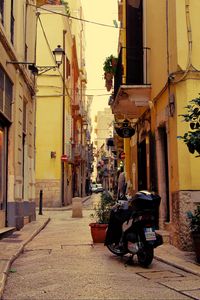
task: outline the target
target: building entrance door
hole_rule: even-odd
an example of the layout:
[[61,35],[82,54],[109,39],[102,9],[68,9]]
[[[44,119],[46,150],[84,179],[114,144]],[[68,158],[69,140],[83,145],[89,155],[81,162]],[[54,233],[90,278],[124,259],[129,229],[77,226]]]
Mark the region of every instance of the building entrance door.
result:
[[163,127],[159,127],[159,131],[158,129],[159,134],[160,148],[159,146],[160,152],[159,151],[160,164],[161,168],[159,173],[160,181],[160,189],[162,192],[163,212],[163,220],[166,222],[170,222],[170,209],[169,190],[169,180],[168,161],[168,141],[166,128],[164,125]]
[[7,151],[6,152],[7,131],[6,127],[1,126],[1,122],[0,124],[0,228],[2,228],[6,226],[6,209],[7,205],[6,194],[6,171]]
[[138,190],[147,190],[147,169],[146,152],[146,142],[144,139],[138,146]]

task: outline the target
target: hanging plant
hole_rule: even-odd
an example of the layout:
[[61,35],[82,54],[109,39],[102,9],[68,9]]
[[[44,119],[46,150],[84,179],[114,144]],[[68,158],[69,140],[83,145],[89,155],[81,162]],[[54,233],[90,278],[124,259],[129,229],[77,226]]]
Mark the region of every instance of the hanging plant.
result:
[[112,55],[111,55],[109,56],[108,56],[104,62],[103,69],[105,74],[106,73],[110,73],[114,75],[115,75],[116,71],[117,63],[117,58]]

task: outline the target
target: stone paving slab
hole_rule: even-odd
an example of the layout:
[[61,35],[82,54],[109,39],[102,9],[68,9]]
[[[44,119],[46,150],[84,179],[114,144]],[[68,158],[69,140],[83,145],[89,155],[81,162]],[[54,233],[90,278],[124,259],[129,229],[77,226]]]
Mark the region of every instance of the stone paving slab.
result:
[[168,264],[176,267],[183,270],[191,273],[195,275],[200,276],[200,265],[196,262],[195,257],[193,252],[188,252],[182,251],[174,247],[174,246],[165,244],[160,246],[155,249],[155,258]]
[[41,216],[37,218],[37,221],[32,222],[26,225],[19,231],[13,233],[7,238],[0,240],[0,299],[2,298],[4,289],[6,282],[8,272],[10,267],[13,262],[19,255],[23,250],[26,244],[32,240],[48,223],[50,220],[50,218]]
[[168,288],[173,288],[173,289],[178,291],[187,290],[195,290],[199,289],[200,291],[199,280],[194,280],[194,278],[188,280],[184,280],[184,282],[180,280],[174,280],[174,277],[173,280],[169,280],[166,282],[159,281],[166,286],[170,287]]
[[[26,245],[47,225],[50,220],[50,216],[46,212],[45,216],[41,215],[37,215],[37,220],[26,225],[19,231],[14,232],[10,237],[0,240],[0,299],[2,298],[3,292],[5,285],[8,272],[10,267],[12,263],[18,256],[23,250]],[[200,277],[200,266],[195,262],[194,253],[190,253],[181,251],[174,247],[170,245],[165,244],[155,249],[155,258],[168,264],[174,266],[178,268],[196,275]],[[91,209],[89,204],[87,202],[88,198],[84,201],[84,205],[83,209]],[[66,250],[67,247],[70,248],[69,245],[63,245],[62,251]],[[197,291],[191,291],[191,296],[195,293],[200,293]],[[90,245],[83,245],[87,247],[91,252]],[[75,219],[71,219],[72,223]],[[73,241],[72,242],[72,246],[74,246]]]

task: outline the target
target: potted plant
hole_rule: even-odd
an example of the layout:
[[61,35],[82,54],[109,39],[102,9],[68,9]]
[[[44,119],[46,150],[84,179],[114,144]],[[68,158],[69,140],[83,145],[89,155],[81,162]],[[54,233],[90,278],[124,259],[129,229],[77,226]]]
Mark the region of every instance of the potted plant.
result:
[[89,225],[91,229],[91,235],[94,243],[103,243],[105,239],[106,230],[107,228],[111,209],[115,202],[114,201],[111,195],[108,191],[104,191],[101,195],[100,201],[96,206],[94,209],[94,213],[89,216],[95,221],[89,224]]
[[182,136],[178,136],[178,138],[183,140],[183,142],[187,145],[189,152],[193,154],[197,152],[199,158],[200,154],[200,97],[193,99],[189,102],[191,103],[185,107],[187,109],[187,113],[180,115],[185,119],[182,121],[188,122],[191,129]]
[[190,210],[188,213],[189,225],[190,228],[193,241],[194,249],[196,255],[196,259],[199,264],[200,262],[200,206],[199,204],[193,214]]

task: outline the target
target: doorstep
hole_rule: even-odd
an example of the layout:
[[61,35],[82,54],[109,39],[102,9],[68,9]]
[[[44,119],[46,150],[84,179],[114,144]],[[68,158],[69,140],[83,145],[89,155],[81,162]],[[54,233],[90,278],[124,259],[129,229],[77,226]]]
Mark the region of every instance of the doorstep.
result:
[[16,228],[14,227],[2,227],[4,228],[0,228],[0,239],[4,238],[8,236],[14,232],[15,230],[16,232]]

